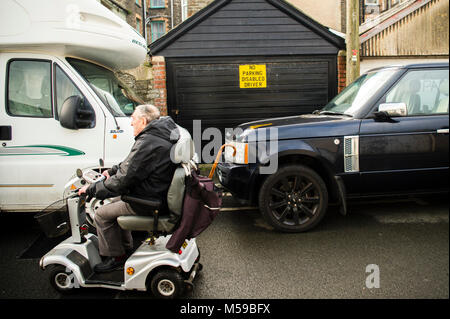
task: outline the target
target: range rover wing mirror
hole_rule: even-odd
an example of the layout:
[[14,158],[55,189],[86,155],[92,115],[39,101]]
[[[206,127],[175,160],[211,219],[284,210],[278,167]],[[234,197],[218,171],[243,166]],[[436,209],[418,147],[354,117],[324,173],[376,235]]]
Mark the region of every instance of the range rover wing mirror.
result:
[[374,113],[375,117],[376,120],[381,121],[393,121],[392,118],[393,117],[403,116],[407,116],[408,113],[406,103],[401,102],[403,103],[383,103],[379,105],[378,110],[378,111]]

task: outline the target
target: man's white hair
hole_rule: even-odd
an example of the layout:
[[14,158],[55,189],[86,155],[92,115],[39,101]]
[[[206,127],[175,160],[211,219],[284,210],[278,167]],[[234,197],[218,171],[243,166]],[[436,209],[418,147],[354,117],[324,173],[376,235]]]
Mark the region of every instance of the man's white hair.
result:
[[149,124],[153,120],[161,118],[160,117],[160,113],[159,109],[155,106],[150,104],[146,104],[144,105],[140,105],[136,107],[134,112],[137,116],[141,118],[145,118]]

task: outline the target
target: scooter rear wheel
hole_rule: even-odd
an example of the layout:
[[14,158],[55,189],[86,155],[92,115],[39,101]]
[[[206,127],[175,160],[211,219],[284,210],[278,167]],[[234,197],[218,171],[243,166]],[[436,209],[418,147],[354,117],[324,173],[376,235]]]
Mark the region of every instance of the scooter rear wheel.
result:
[[155,297],[162,299],[172,299],[180,297],[184,291],[184,280],[181,274],[175,270],[167,269],[163,269],[156,273],[153,277],[151,281],[150,287],[152,292]]

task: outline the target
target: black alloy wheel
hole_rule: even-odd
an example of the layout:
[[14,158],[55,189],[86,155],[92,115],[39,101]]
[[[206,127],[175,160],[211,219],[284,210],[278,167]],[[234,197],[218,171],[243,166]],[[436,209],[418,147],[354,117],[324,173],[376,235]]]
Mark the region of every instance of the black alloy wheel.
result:
[[259,207],[262,214],[268,222],[276,229],[285,232],[303,232],[311,229],[317,225],[324,216],[326,212],[328,204],[328,193],[327,188],[323,180],[316,172],[309,168],[301,165],[291,165],[282,167],[274,174],[268,177],[263,184],[259,196]]

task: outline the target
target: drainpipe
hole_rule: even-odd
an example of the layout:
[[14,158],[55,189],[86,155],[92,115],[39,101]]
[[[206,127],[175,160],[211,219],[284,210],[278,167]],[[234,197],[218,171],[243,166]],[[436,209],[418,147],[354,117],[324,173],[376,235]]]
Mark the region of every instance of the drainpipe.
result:
[[143,12],[143,33],[144,35],[145,41],[146,47],[148,43],[147,34],[147,26],[146,9],[146,0],[142,0]]
[[174,15],[173,11],[174,9],[173,4],[173,0],[170,0],[171,12],[171,29],[175,28],[174,27]]

